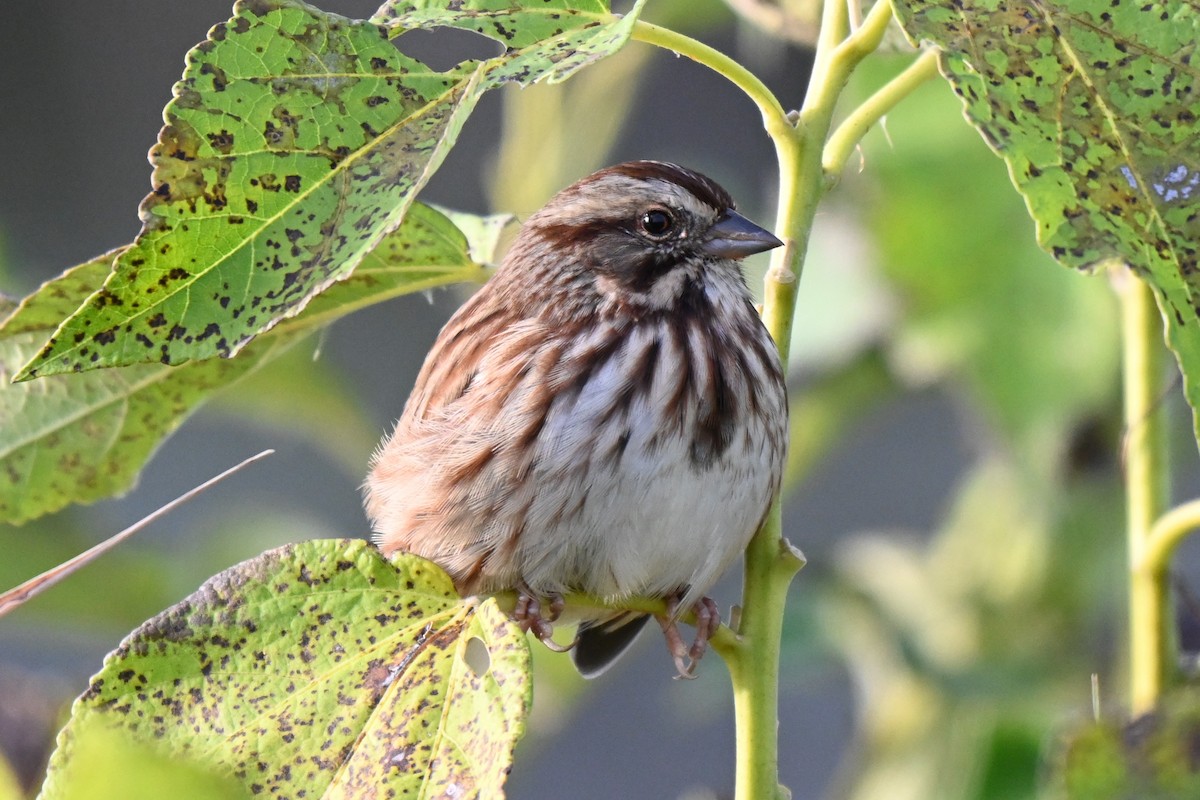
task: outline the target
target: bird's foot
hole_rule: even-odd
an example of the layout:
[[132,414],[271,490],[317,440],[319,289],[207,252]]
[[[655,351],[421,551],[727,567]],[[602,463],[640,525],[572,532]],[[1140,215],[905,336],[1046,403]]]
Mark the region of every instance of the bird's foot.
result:
[[668,599],[667,613],[656,617],[663,631],[669,651],[673,659],[680,679],[690,680],[696,678],[695,670],[700,660],[707,651],[709,641],[720,626],[720,614],[715,602],[707,597],[701,598],[693,607],[696,631],[692,644],[688,646],[679,632],[677,620],[680,598],[675,596]]
[[543,614],[541,599],[527,587],[520,587],[516,605],[512,616],[524,632],[530,632],[549,649],[556,652],[566,652],[574,648],[577,643],[578,638],[566,645],[561,645],[553,640],[553,623],[560,617],[565,604],[561,594],[551,593],[544,598],[547,602],[546,610]]

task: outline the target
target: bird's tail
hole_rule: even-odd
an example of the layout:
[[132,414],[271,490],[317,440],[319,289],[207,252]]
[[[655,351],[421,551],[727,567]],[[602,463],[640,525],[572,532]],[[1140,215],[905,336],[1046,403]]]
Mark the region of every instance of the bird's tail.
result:
[[648,615],[626,612],[612,617],[580,623],[576,644],[572,651],[573,663],[582,676],[589,679],[597,677],[609,668],[632,644],[648,619]]

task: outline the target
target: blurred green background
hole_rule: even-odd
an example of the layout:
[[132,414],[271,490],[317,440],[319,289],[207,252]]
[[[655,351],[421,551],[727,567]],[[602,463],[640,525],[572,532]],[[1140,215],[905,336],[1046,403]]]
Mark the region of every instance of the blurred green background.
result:
[[[1097,674],[1105,715],[1123,709],[1124,584],[1116,307],[1106,278],[1063,270],[1034,245],[1032,224],[999,161],[965,123],[950,89],[939,81],[923,87],[873,132],[820,213],[802,285],[791,376],[794,433],[786,514],[787,535],[810,559],[790,595],[781,714],[782,777],[796,798],[896,800],[1029,798],[1042,795],[1063,734],[1092,717],[1091,676]],[[398,414],[427,348],[463,294],[452,290],[394,301],[358,314],[211,402],[162,447],[129,497],[66,511],[21,527],[0,527],[0,588],[15,584],[118,530],[227,465],[268,446],[279,452],[0,622],[0,747],[19,780],[33,785],[67,702],[126,632],[227,566],[280,543],[367,533],[357,494],[370,451]],[[225,0],[167,4],[133,0],[81,5],[60,0],[9,7],[0,34],[5,167],[0,176],[0,290],[13,296],[137,234],[136,205],[149,187],[145,158],[187,50],[230,11]],[[774,157],[753,105],[722,80],[693,63],[636,43],[564,85],[488,95],[424,198],[456,209],[531,213],[559,188],[599,166],[631,158],[665,158],[699,169],[727,186],[749,217],[773,219]],[[677,682],[658,637],[647,636],[633,654],[597,682],[583,683],[560,657],[538,648],[535,715],[510,782],[511,798],[723,797],[732,795],[733,727],[724,667],[712,657],[696,682]],[[720,0],[653,0],[647,18],[685,31],[732,54],[761,75],[790,109],[802,100],[811,51],[740,22]],[[443,68],[481,47],[467,34],[405,34],[400,48]],[[1179,497],[1196,493],[1196,451],[1177,390],[1163,400],[1174,416]],[[900,45],[868,60],[848,90],[846,108],[912,60]],[[371,2],[326,0],[328,10],[366,17]],[[1181,558],[1180,585],[1199,572],[1195,545]],[[738,597],[735,573],[715,593],[725,607]],[[1182,614],[1185,648],[1194,641],[1195,617]],[[750,261],[750,284],[757,289],[765,261]]]

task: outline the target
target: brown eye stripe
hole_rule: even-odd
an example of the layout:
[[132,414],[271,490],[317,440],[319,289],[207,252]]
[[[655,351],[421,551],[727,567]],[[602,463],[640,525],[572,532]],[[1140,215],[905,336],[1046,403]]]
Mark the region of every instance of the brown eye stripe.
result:
[[558,248],[578,247],[593,242],[604,233],[613,229],[618,223],[608,220],[597,220],[592,222],[581,224],[558,223],[541,225],[538,230],[542,239]]

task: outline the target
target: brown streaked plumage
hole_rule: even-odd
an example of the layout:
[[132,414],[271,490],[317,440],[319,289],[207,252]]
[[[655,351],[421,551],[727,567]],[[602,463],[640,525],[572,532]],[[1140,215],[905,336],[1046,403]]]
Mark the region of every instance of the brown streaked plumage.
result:
[[[778,490],[786,443],[786,395],[778,354],[754,310],[736,259],[779,245],[780,241],[735,213],[730,196],[712,180],[677,165],[644,161],[608,167],[563,190],[526,222],[496,275],[450,319],[430,352],[393,434],[374,456],[365,501],[383,552],[411,551],[443,566],[464,594],[515,589],[536,599],[579,591],[616,601],[629,596],[659,596],[701,614],[696,644],[684,647],[671,616],[660,619],[681,674],[689,675],[714,625],[714,605],[702,596],[745,546]],[[627,647],[645,617],[620,614],[583,620],[574,658],[584,675],[596,675]],[[549,627],[535,603],[521,606],[523,621],[543,637]]]

